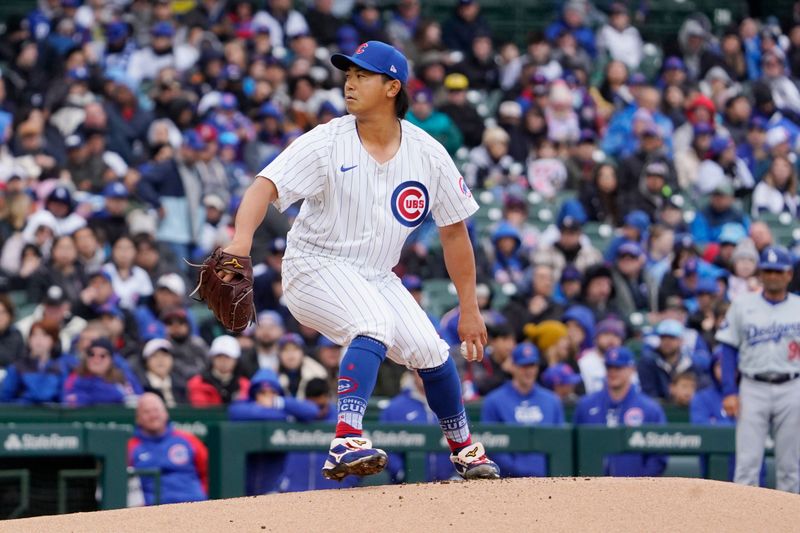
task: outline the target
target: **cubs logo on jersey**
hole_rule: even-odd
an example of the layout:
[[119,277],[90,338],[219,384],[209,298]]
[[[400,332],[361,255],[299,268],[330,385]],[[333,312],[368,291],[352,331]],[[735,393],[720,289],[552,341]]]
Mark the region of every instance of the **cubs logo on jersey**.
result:
[[176,465],[182,465],[188,463],[189,459],[189,452],[186,446],[183,444],[178,443],[171,446],[168,450],[168,457],[171,462]]
[[399,222],[406,227],[413,228],[421,224],[428,212],[429,208],[429,196],[427,188],[421,183],[417,181],[406,181],[397,186],[392,195],[391,202],[392,213]]
[[464,196],[468,197],[468,198],[472,196],[472,194],[463,177],[464,176],[460,176],[459,179],[459,187]]

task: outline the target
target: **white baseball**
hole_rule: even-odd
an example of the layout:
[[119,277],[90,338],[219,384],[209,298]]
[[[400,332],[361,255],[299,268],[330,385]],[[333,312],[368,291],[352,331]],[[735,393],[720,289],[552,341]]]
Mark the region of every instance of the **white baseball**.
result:
[[[460,350],[461,355],[466,359],[470,361],[475,359],[474,354],[472,357],[468,354],[467,345],[466,341],[462,341],[461,345]],[[474,347],[473,350],[474,352]]]

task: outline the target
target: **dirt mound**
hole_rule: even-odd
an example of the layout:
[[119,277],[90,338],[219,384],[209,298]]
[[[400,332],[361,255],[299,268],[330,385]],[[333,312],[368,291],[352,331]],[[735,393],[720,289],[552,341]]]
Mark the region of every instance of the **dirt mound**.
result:
[[29,532],[131,532],[154,531],[170,533],[247,531],[298,532],[372,532],[507,531],[785,531],[796,530],[800,513],[800,496],[775,491],[704,480],[678,479],[548,478],[385,486],[264,496],[165,506],[25,519],[0,523],[0,531]]

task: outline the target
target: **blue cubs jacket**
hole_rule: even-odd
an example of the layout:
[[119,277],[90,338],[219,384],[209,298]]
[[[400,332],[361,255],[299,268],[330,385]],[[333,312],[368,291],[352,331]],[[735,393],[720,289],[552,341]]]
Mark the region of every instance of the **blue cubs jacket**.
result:
[[[207,500],[207,491],[208,451],[203,443],[192,434],[174,429],[170,423],[166,431],[160,436],[151,436],[144,433],[138,428],[128,443],[128,464],[135,468],[159,469],[161,473],[161,491],[159,504]],[[150,476],[141,476],[141,482],[146,504],[152,506],[155,502],[155,479]]]
[[[512,425],[537,426],[551,426],[565,424],[562,402],[554,393],[540,386],[536,386],[526,395],[521,394],[509,381],[501,386],[493,391],[485,398],[482,408],[481,422],[490,423],[502,423]],[[547,466],[546,455],[539,453],[500,453],[494,452],[491,457],[498,465],[503,477],[547,476]]]
[[[645,424],[666,424],[666,418],[663,410],[658,403],[631,387],[627,395],[620,402],[614,402],[610,397],[606,386],[604,389],[580,399],[574,414],[574,425],[602,425],[610,427],[627,426],[635,427]],[[667,456],[656,454],[623,453],[606,456],[604,463],[604,475],[621,477],[660,476],[667,465]]]

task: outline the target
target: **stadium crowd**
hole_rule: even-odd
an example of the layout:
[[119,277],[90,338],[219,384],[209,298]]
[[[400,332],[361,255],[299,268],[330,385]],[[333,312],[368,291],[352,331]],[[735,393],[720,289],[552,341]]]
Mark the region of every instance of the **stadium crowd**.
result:
[[[478,266],[478,294],[489,332],[485,361],[468,363],[458,356],[457,309],[428,312],[460,363],[466,401],[483,400],[483,421],[530,425],[566,423],[563,405],[576,405],[573,422],[624,425],[664,422],[664,403],[689,408],[695,424],[734,424],[721,413],[720,369],[714,334],[733,298],[760,289],[757,266],[760,251],[772,243],[792,248],[792,239],[774,232],[797,218],[800,132],[800,20],[746,19],[718,28],[699,13],[686,19],[672,42],[645,44],[639,30],[648,21],[623,3],[565,2],[542,31],[532,31],[524,43],[503,40],[482,17],[480,0],[459,0],[446,20],[425,19],[419,0],[386,3],[316,0],[307,6],[287,0],[201,0],[180,10],[168,0],[40,0],[36,10],[6,19],[0,51],[0,401],[25,404],[134,404],[143,392],[157,393],[168,407],[229,405],[232,419],[327,420],[342,348],[296,322],[281,301],[281,259],[295,210],[282,215],[272,210],[257,234],[255,247],[257,323],[238,336],[227,336],[206,311],[186,297],[195,281],[183,258],[196,262],[230,239],[238,200],[255,175],[297,136],[344,113],[341,73],[327,61],[335,50],[351,54],[363,40],[384,40],[401,49],[413,65],[408,119],[440,141],[459,164],[469,188],[485,208],[470,223]],[[436,296],[426,287],[447,277],[431,220],[413,234],[395,271],[424,307]],[[375,394],[394,398],[382,416],[386,421],[432,421],[415,377],[386,362]],[[620,457],[608,472],[618,475],[656,475],[664,471],[664,457]],[[544,459],[513,454],[496,460],[509,475],[545,475]],[[394,457],[389,470],[401,479],[400,457]],[[792,291],[800,290],[797,267]]]

